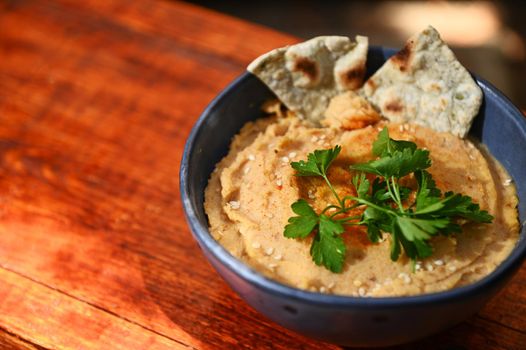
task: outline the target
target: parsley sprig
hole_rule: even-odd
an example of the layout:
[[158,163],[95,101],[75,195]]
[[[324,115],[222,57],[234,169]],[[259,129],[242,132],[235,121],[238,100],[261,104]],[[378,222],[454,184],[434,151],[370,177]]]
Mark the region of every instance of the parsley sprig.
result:
[[[328,169],[341,151],[340,146],[325,150],[317,150],[309,154],[306,161],[292,162],[291,166],[296,170],[296,176],[311,176],[323,178],[337,202],[329,205],[318,214],[305,199],[298,199],[291,207],[296,216],[291,217],[285,227],[284,236],[288,238],[306,238],[313,235],[310,253],[314,262],[327,268],[333,272],[342,272],[346,249],[342,236],[345,231],[345,226],[366,226],[368,239],[374,243],[379,242],[385,233],[391,234],[391,249],[390,256],[393,261],[397,261],[402,251],[412,260],[429,257],[434,252],[429,240],[438,234],[447,235],[462,232],[458,218],[481,223],[492,223],[493,217],[486,211],[482,210],[470,197],[451,192],[442,193],[437,187],[431,175],[426,169],[432,165],[428,150],[418,149],[414,142],[390,139],[387,128],[383,128],[373,146],[372,152],[377,159],[364,163],[352,165],[349,169],[355,173],[350,184],[355,190],[356,196],[340,197],[327,176]],[[413,173],[418,186],[416,190],[403,186],[400,180]],[[347,214],[356,207],[362,209],[362,214],[353,216]],[[375,176],[372,182],[366,177],[366,173]]]

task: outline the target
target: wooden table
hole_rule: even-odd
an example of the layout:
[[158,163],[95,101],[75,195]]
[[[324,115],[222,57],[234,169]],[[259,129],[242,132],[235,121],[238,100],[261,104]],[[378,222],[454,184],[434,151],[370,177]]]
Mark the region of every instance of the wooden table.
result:
[[[210,100],[254,58],[267,50],[296,41],[293,37],[184,3],[139,0],[61,1],[56,2],[0,0],[0,344],[2,349],[333,349],[339,348],[302,337],[271,323],[241,301],[208,265],[191,236],[183,216],[178,189],[178,169],[184,142],[195,120]],[[502,293],[472,319],[440,335],[403,348],[454,349],[526,349],[526,265]]]

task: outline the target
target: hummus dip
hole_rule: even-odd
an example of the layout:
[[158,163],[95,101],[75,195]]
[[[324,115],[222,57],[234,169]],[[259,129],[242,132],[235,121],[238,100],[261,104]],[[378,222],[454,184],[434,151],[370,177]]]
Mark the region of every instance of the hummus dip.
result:
[[[360,296],[403,296],[437,292],[472,283],[487,275],[506,258],[517,242],[519,229],[515,188],[505,171],[484,148],[471,141],[461,139],[454,135],[411,124],[389,124],[383,121],[355,130],[346,130],[341,127],[316,127],[297,118],[272,116],[246,124],[233,140],[229,154],[217,164],[205,192],[205,209],[209,219],[210,231],[214,238],[234,256],[270,278],[297,288],[334,294]],[[341,197],[352,194],[350,184],[353,173],[349,171],[349,165],[370,160],[372,144],[383,126],[388,126],[390,137],[415,142],[419,148],[428,148],[433,163],[429,170],[440,189],[466,194],[495,217],[492,224],[467,223],[463,225],[463,232],[448,237],[436,236],[430,241],[434,251],[432,257],[417,261],[414,273],[411,260],[403,255],[395,262],[391,261],[389,252],[390,234],[381,243],[372,243],[367,239],[365,227],[347,227],[343,235],[347,249],[343,272],[335,273],[314,264],[309,252],[312,237],[301,240],[285,238],[283,232],[288,218],[294,215],[290,205],[302,197],[318,212],[334,200],[330,191],[318,177],[296,177],[289,162],[306,159],[309,152],[341,145],[342,151],[329,170],[329,177]]]

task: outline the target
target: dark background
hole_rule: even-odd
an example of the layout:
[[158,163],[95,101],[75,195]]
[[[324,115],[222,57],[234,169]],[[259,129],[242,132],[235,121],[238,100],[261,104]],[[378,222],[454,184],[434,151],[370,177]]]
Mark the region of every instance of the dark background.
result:
[[369,36],[370,45],[381,45],[400,48],[408,37],[431,24],[441,33],[442,37],[454,51],[459,59],[468,69],[491,82],[501,90],[522,110],[526,110],[526,1],[449,1],[330,1],[326,0],[280,1],[229,1],[191,0],[190,2],[257,23],[306,39],[320,35],[344,35],[352,37],[357,34]]

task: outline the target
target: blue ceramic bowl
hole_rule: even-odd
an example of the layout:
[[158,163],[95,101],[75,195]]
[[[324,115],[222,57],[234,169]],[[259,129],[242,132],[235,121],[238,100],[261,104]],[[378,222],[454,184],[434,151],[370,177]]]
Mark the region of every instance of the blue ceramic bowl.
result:
[[[293,288],[269,279],[230,255],[209,233],[207,219],[203,208],[204,192],[209,177],[216,163],[225,156],[232,138],[246,122],[261,117],[260,105],[275,95],[253,75],[244,73],[222,92],[205,110],[195,125],[187,141],[180,170],[180,189],[186,217],[195,238],[209,261],[232,288],[251,306],[278,324],[309,337],[348,346],[385,346],[409,342],[435,333],[461,322],[476,312],[494,295],[498,292],[518,269],[526,255],[526,234],[523,226],[520,240],[510,256],[491,274],[475,284],[439,293],[408,297],[362,298],[322,294]],[[484,102],[470,133],[481,140],[508,171],[516,183],[519,197],[519,215],[522,223],[526,218],[526,120],[518,109],[492,85],[477,77],[477,82],[484,93]],[[368,56],[368,75],[377,70],[386,59],[395,52],[390,49],[371,47]]]

